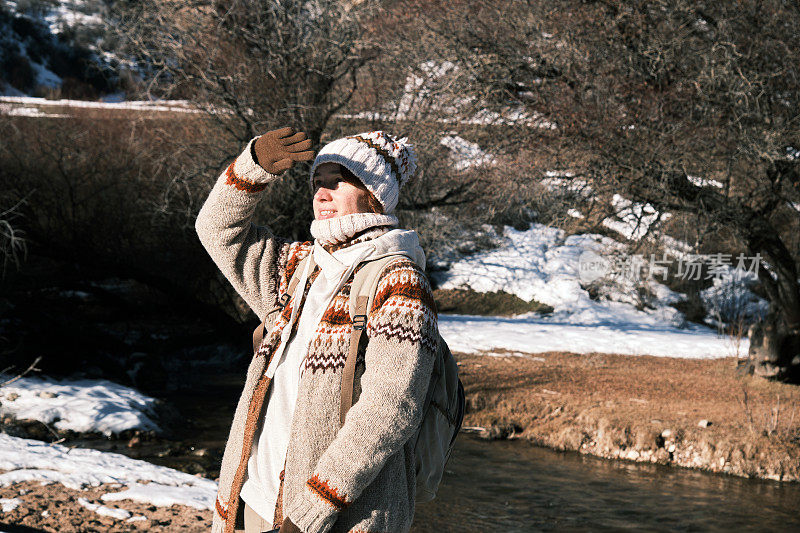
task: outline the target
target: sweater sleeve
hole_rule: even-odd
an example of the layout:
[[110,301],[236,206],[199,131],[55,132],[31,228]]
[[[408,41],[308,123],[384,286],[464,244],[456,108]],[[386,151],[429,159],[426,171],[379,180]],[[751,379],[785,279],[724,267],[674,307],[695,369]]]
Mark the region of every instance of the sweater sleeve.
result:
[[252,219],[257,205],[267,184],[278,178],[262,168],[254,159],[252,151],[253,139],[239,156],[220,176],[197,216],[195,227],[201,242],[220,270],[259,318],[263,320],[268,310],[274,307],[277,300],[282,259],[287,256],[289,245],[286,241],[273,235],[269,228],[253,224]]
[[340,512],[353,502],[376,477],[389,457],[398,452],[413,435],[421,422],[422,410],[433,367],[437,338],[437,319],[431,289],[423,272],[411,261],[401,261],[389,267],[380,281],[367,325],[369,341],[365,355],[366,368],[361,380],[361,396],[348,412],[344,424],[319,460],[311,478],[307,480],[303,493],[286,512],[292,521],[306,532],[326,532],[333,526]]

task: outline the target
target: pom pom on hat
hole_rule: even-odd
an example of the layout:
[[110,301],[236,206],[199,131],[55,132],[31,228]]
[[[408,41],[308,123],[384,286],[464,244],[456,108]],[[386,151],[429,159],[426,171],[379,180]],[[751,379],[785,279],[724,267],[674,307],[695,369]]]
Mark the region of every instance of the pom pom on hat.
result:
[[407,138],[395,139],[382,131],[372,131],[338,139],[324,146],[317,155],[311,170],[311,180],[319,164],[333,162],[342,165],[358,178],[383,206],[385,215],[392,213],[398,202],[400,189],[415,173],[417,166],[416,155],[413,146],[409,143]]

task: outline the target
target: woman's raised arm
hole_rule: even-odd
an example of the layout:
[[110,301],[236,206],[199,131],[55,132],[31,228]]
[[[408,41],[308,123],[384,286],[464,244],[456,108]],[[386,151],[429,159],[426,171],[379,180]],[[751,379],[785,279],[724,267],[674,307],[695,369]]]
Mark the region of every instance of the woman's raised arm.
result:
[[311,160],[314,154],[309,150],[311,143],[304,134],[287,127],[269,132],[249,142],[246,148],[220,176],[198,215],[195,227],[201,242],[221,271],[261,320],[275,306],[280,278],[281,258],[286,258],[289,242],[275,236],[268,227],[252,224],[253,214],[267,184],[298,161]]

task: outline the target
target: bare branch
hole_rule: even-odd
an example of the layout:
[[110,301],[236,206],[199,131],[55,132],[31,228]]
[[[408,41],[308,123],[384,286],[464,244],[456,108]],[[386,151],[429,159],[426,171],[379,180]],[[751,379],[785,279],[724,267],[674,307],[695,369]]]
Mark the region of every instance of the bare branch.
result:
[[0,388],[8,385],[22,378],[28,374],[32,372],[38,372],[42,369],[37,368],[36,365],[41,361],[42,357],[39,356],[30,364],[28,368],[13,378],[1,383],[0,384]]

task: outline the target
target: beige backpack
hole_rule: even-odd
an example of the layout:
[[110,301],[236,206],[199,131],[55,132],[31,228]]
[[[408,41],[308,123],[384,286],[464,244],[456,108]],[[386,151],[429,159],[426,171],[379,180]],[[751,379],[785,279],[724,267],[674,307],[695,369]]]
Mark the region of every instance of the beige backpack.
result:
[[[426,394],[421,425],[413,437],[416,466],[416,502],[423,503],[434,499],[464,416],[465,398],[463,386],[458,376],[457,364],[445,341],[437,331],[437,349],[431,380]],[[343,375],[340,414],[340,423],[344,424],[345,416],[352,403],[357,354],[362,335],[366,328],[367,314],[372,304],[382,272],[393,262],[405,256],[393,255],[368,262],[355,274],[350,293],[350,313],[353,325],[349,348]]]

